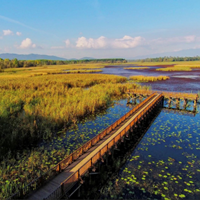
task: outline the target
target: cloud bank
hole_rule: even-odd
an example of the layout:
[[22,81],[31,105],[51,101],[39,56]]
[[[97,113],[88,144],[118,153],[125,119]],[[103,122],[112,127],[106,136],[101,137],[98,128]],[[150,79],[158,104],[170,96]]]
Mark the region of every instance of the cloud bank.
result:
[[112,48],[117,48],[121,49],[134,48],[144,43],[145,39],[140,36],[136,37],[133,37],[125,35],[123,38],[117,39],[109,39],[103,36],[100,37],[96,39],[92,38],[79,37],[76,42],[76,46],[77,48],[88,49],[95,49]]

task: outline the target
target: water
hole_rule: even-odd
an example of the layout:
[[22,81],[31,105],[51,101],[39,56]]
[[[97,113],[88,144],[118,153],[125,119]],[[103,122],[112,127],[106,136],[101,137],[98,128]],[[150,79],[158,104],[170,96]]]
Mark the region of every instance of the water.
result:
[[[126,163],[121,169],[115,178],[111,179],[109,183],[101,189],[101,199],[179,199],[200,199],[200,119],[200,115],[198,112],[194,117],[186,114],[169,112],[163,109],[159,115],[144,136],[136,148],[132,153]],[[200,110],[199,105],[197,110]]]
[[[128,70],[122,69],[126,66],[108,66],[104,68],[103,68],[101,73],[106,74],[110,74],[119,75],[123,76],[128,77],[135,75],[154,76],[164,75],[165,76],[169,76],[170,78],[169,80],[152,82],[144,83],[139,83],[142,85],[149,85],[151,86],[153,90],[159,90],[181,92],[189,92],[197,93],[200,89],[200,70],[198,69],[192,71],[184,72],[185,71],[174,72],[156,71],[156,69],[161,67],[153,66],[149,67],[149,69],[135,70]],[[137,67],[135,66],[128,66],[131,67]]]

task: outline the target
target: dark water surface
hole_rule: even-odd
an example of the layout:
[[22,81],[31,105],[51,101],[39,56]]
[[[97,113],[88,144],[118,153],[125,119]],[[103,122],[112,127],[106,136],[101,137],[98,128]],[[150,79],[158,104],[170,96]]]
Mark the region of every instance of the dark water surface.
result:
[[[199,113],[194,116],[189,114],[179,113],[163,109],[144,136],[136,148],[132,153],[126,163],[115,177],[109,181],[109,183],[101,189],[101,199],[166,199],[200,199],[200,115]],[[198,106],[198,111],[200,110],[200,106]]]
[[[198,69],[186,72],[180,71],[178,72],[156,71],[156,69],[161,67],[156,66],[152,66],[148,69],[136,70],[127,70],[123,68],[127,66],[107,66],[108,67],[103,68],[101,73],[106,74],[110,74],[119,75],[127,77],[135,75],[156,76],[162,75],[171,77],[169,78],[171,79],[164,81],[160,81],[144,83],[141,83],[141,85],[151,85],[153,90],[176,91],[177,92],[192,92],[197,93],[200,89],[200,70]],[[136,66],[128,66],[129,67],[138,67]]]

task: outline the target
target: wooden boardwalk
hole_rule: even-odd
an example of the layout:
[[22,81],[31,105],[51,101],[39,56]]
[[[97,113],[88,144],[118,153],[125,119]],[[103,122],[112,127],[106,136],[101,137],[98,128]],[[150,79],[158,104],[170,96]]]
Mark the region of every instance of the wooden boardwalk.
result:
[[[54,174],[48,174],[46,177],[44,176],[34,181],[21,191],[21,196],[15,194],[9,199],[12,199],[23,196],[28,199],[32,200],[51,199],[59,199],[65,194],[79,181],[82,181],[81,175],[82,177],[89,169],[93,167],[95,163],[103,157],[105,153],[110,151],[113,146],[117,145],[117,143],[123,139],[136,124],[141,122],[156,106],[162,107],[163,97],[161,93],[153,93],[146,99],[134,108],[127,113],[113,124],[102,132],[86,143],[72,154],[59,163],[59,164],[49,171]],[[34,184],[36,184],[36,189],[34,188]],[[46,181],[43,180],[46,179]]]
[[[182,99],[183,103],[183,110],[186,110],[186,107],[188,103],[188,101],[193,101],[194,103],[193,112],[196,112],[197,105],[197,101],[199,97],[198,94],[192,93],[188,93],[172,92],[162,91],[164,98],[168,100],[168,107],[170,108],[172,105],[173,103],[179,110],[180,108],[180,102]],[[155,92],[157,93],[160,91],[151,90],[133,89],[127,91],[128,98],[128,102],[126,103],[130,102],[131,98],[134,101],[136,101],[137,98],[142,99],[142,98],[150,95]]]
[[[197,100],[198,96],[198,94],[191,93],[187,93],[173,92],[162,91],[163,97],[168,98],[183,99],[194,100],[192,101]],[[149,90],[136,89],[132,89],[127,91],[127,94],[131,95],[133,94],[137,95],[146,96],[152,95],[150,94],[157,92],[155,93],[160,93],[161,91]]]

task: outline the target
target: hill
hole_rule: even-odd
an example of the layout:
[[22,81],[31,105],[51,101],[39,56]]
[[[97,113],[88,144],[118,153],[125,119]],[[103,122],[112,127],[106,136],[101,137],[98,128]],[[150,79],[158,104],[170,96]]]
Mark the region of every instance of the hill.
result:
[[68,60],[65,58],[63,58],[55,56],[44,55],[36,54],[18,54],[2,53],[1,55],[0,53],[0,58],[5,59],[6,59],[6,58],[11,60],[17,58],[19,60],[38,60],[42,59],[49,60]]

